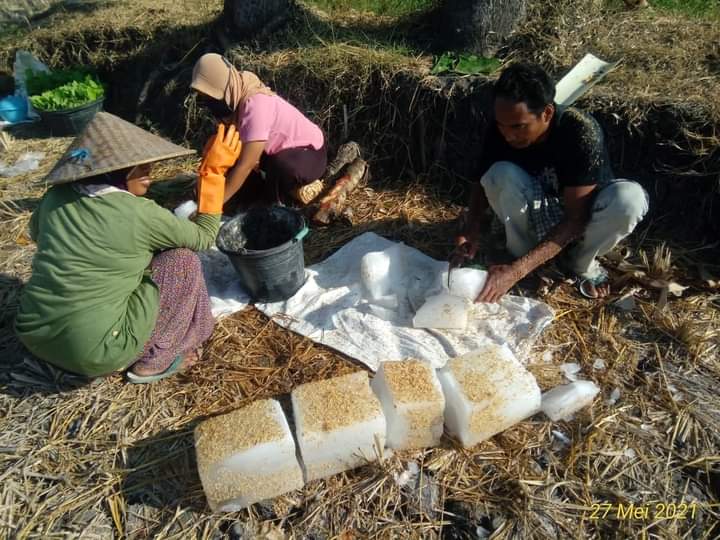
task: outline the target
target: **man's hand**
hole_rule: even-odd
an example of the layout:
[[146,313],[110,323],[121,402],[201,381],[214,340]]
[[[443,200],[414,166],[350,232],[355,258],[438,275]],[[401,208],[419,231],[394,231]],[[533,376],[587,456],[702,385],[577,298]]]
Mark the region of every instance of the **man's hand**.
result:
[[472,240],[464,236],[460,236],[456,238],[456,246],[449,258],[449,268],[452,269],[462,266],[465,262],[473,259],[476,255],[480,244],[476,240]]
[[569,244],[583,235],[592,213],[592,204],[595,185],[566,187],[563,192],[564,219],[548,233],[545,239],[527,253],[516,260],[512,265],[518,275],[516,281],[518,281],[548,261],[555,257]]
[[458,267],[467,261],[474,259],[479,248],[479,240],[488,229],[490,224],[486,214],[489,207],[489,203],[480,182],[473,184],[469,209],[459,216],[460,233],[455,239],[455,248],[449,257],[450,263],[450,269]]
[[512,265],[495,265],[488,268],[488,277],[485,286],[475,301],[482,302],[496,303],[522,278]]

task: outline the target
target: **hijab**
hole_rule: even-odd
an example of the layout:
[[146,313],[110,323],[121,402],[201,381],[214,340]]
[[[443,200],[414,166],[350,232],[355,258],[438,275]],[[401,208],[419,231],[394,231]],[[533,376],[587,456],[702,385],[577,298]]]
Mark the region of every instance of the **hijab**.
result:
[[227,105],[231,111],[237,111],[241,104],[250,97],[257,94],[276,95],[273,91],[262,82],[254,73],[247,71],[239,71],[224,57],[215,53],[209,53],[202,56],[195,64],[192,77],[191,88]]

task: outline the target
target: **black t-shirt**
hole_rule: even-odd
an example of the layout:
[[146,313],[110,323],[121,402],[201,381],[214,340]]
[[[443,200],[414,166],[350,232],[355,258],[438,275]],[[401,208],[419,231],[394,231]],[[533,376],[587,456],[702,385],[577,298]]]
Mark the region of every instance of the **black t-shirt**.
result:
[[493,119],[486,134],[478,170],[477,180],[497,161],[509,161],[519,166],[534,177],[551,174],[557,178],[556,195],[561,195],[563,187],[603,184],[614,177],[612,172],[602,130],[596,120],[591,116],[570,107],[562,115],[556,114],[551,123],[548,136],[545,140],[523,149],[515,149],[508,144],[499,131]]

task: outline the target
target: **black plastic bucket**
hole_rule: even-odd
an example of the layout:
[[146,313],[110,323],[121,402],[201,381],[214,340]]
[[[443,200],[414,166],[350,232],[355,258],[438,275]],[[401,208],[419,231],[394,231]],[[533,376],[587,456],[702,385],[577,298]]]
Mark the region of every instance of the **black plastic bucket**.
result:
[[302,214],[292,209],[278,206],[267,208],[256,208],[240,214],[222,226],[219,232],[216,243],[219,250],[227,255],[239,276],[240,281],[256,302],[273,302],[287,300],[302,286],[305,280],[304,255],[302,240],[309,231]]
[[46,125],[53,136],[62,136],[79,135],[94,116],[98,112],[103,108],[104,97],[97,100],[74,108],[52,111],[37,111],[41,118],[42,122]]

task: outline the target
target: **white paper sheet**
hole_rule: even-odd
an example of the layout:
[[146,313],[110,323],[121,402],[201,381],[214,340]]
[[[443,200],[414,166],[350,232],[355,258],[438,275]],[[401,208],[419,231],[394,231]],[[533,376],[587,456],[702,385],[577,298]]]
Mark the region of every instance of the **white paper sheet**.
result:
[[618,62],[608,63],[589,53],[584,56],[582,60],[571,69],[556,85],[556,90],[555,101],[560,109],[564,109],[570,106],[602,79],[620,63]]

